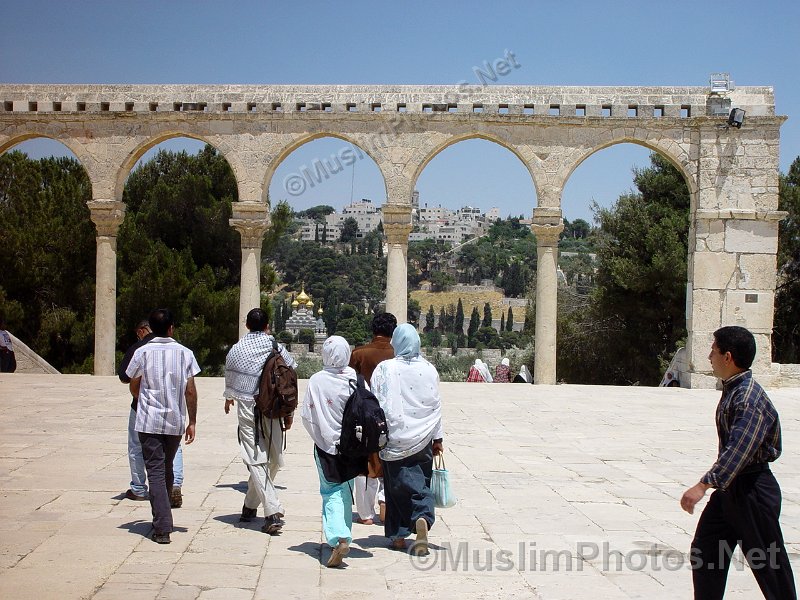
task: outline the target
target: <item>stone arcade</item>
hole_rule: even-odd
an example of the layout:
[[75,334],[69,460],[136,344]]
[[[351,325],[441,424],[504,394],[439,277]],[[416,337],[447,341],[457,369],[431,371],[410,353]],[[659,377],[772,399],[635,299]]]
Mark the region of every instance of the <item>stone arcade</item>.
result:
[[[721,94],[702,87],[374,86],[0,85],[0,153],[27,139],[42,136],[60,141],[74,153],[86,169],[92,185],[91,217],[97,228],[95,374],[109,375],[114,372],[116,288],[116,232],[124,217],[123,185],[133,165],[149,148],[169,138],[185,136],[213,144],[228,161],[237,179],[239,198],[230,224],[241,233],[242,256],[240,324],[249,308],[259,303],[259,262],[263,234],[269,223],[269,184],[279,163],[302,144],[323,136],[338,137],[361,148],[375,160],[386,181],[387,203],[382,207],[388,244],[387,309],[403,320],[406,313],[407,277],[406,254],[410,230],[412,194],[419,174],[434,156],[449,145],[472,137],[493,141],[512,151],[529,170],[539,202],[531,201],[538,256],[535,382],[545,384],[556,383],[557,240],[562,229],[561,194],[570,175],[589,155],[613,144],[631,141],[661,153],[683,173],[691,194],[686,315],[688,334],[685,382],[695,388],[715,385],[706,359],[712,331],[724,324],[743,324],[755,333],[759,347],[756,374],[768,380],[780,377],[780,366],[770,364],[778,222],[785,214],[777,211],[779,130],[786,117],[776,116],[771,87],[741,87]],[[725,126],[728,107],[746,110],[746,121],[740,129]]]

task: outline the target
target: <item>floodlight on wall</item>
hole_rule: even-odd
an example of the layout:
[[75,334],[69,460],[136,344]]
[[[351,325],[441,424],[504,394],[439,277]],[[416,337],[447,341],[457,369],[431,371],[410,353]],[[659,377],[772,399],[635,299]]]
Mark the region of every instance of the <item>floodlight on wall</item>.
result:
[[744,121],[745,115],[745,111],[739,108],[733,108],[730,113],[727,122],[728,125],[737,128],[741,128]]
[[734,83],[730,78],[730,73],[712,73],[710,76],[710,93],[715,94],[719,94],[726,93],[734,89]]

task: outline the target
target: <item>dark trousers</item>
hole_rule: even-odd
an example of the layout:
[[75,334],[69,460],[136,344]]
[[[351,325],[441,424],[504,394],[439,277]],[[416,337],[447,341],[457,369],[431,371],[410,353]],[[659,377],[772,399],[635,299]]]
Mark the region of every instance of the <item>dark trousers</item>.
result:
[[150,487],[149,494],[153,519],[153,526],[156,533],[161,534],[171,534],[173,527],[173,522],[169,496],[172,490],[174,477],[173,472],[173,461],[181,441],[181,436],[145,433],[139,432],[138,435],[142,446],[142,450],[145,466]]
[[714,600],[723,599],[731,555],[738,544],[767,600],[796,600],[797,596],[792,572],[779,523],[781,504],[781,490],[772,473],[765,467],[752,467],[736,477],[727,490],[718,490],[713,493],[699,520],[691,551],[691,560],[695,600]]
[[421,517],[426,519],[429,530],[435,522],[434,505],[434,497],[431,487],[431,480],[433,463],[432,445],[428,444],[424,449],[413,455],[400,460],[382,461],[386,501],[386,519],[383,527],[387,538],[394,539],[405,538],[415,532],[416,520]]

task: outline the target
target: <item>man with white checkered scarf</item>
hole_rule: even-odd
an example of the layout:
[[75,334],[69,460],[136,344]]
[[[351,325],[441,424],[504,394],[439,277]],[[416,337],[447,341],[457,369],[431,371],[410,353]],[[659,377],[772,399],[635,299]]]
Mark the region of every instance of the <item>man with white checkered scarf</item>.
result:
[[[267,358],[273,349],[274,338],[268,334],[269,324],[267,313],[260,308],[254,308],[247,315],[246,325],[249,331],[229,351],[226,359],[224,399],[226,415],[234,403],[238,403],[238,440],[243,461],[247,465],[250,475],[240,520],[248,522],[257,516],[258,505],[264,505],[265,522],[262,531],[271,535],[278,535],[283,525],[284,510],[278,498],[274,483],[275,476],[283,464],[283,433],[280,419],[263,419],[263,431],[257,435],[254,414],[255,403],[254,396],[258,390],[260,376]],[[277,344],[278,351],[290,368],[298,366],[292,356],[281,344]],[[286,430],[291,426],[291,416],[283,420]]]

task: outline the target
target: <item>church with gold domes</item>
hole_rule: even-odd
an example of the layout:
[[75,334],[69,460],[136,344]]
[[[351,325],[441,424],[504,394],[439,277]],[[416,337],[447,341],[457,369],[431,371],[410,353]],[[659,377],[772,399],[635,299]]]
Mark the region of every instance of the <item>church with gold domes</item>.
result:
[[292,315],[286,320],[285,328],[295,336],[302,330],[306,329],[314,332],[316,343],[320,343],[326,339],[327,335],[327,329],[322,317],[323,313],[322,306],[317,309],[317,318],[314,317],[314,304],[311,297],[305,293],[303,284],[301,291],[292,303]]

